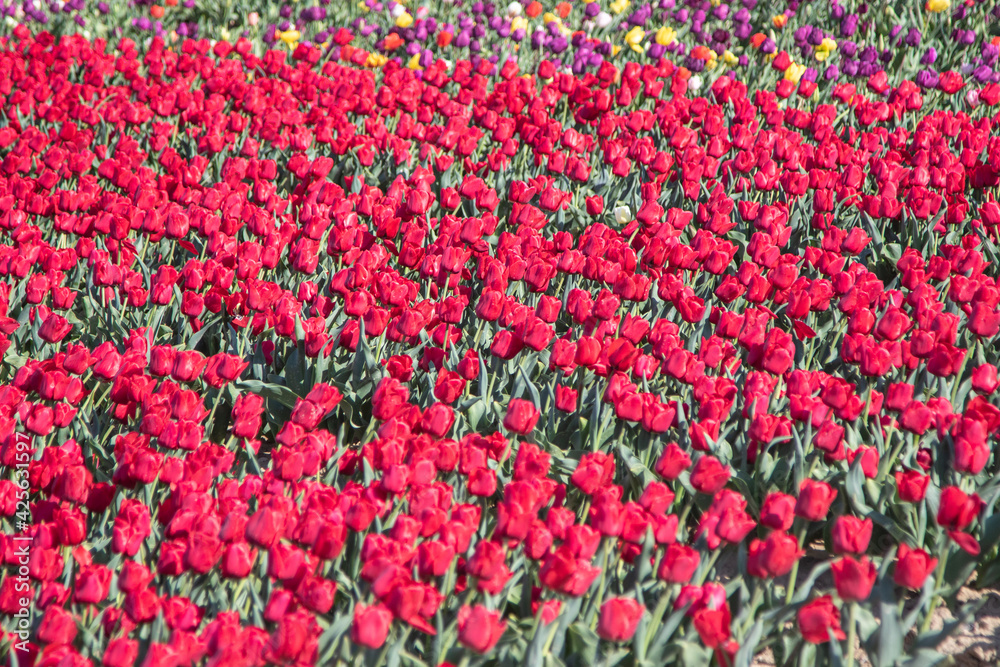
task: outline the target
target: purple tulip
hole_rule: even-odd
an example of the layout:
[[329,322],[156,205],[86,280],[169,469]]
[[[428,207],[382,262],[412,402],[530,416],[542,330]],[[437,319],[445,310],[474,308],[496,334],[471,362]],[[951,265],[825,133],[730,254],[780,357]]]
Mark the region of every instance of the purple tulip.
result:
[[853,36],[857,31],[859,19],[858,14],[851,14],[842,19],[840,28],[842,36],[849,37]]
[[923,88],[928,89],[935,88],[939,81],[939,75],[933,70],[928,69],[926,70],[922,70],[918,72],[915,78],[916,83]]

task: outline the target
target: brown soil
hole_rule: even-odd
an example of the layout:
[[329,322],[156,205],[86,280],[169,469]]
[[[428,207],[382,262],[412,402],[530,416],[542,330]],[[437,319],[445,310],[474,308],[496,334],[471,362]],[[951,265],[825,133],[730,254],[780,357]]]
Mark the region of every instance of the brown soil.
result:
[[[986,597],[984,604],[969,623],[939,645],[936,650],[947,656],[951,656],[953,660],[950,664],[959,667],[994,667],[1000,664],[1000,591],[994,590],[981,591],[970,588],[964,588],[959,592],[958,599],[961,604]],[[950,611],[942,605],[935,611],[930,630],[940,630],[944,622],[955,619]],[[756,657],[752,664],[755,667],[773,667],[775,663],[769,649]],[[867,667],[871,665],[863,650],[858,646],[855,653],[857,665]]]

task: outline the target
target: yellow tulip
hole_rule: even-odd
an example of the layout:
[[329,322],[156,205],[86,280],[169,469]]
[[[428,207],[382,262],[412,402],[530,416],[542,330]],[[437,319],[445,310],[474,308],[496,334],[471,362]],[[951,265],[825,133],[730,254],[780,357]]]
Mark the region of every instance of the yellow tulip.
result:
[[550,12],[546,12],[543,16],[543,25],[547,25],[552,22],[559,23],[560,20],[558,16]]
[[404,12],[396,18],[395,23],[396,27],[404,29],[410,27],[413,23],[413,18],[408,12]]
[[792,63],[785,72],[784,77],[787,80],[793,83],[798,84],[802,76],[805,72],[807,68],[803,65]]
[[528,24],[527,20],[520,16],[511,19],[511,32],[521,29],[527,30]]
[[407,63],[407,67],[412,70],[421,70],[424,68],[419,64],[420,56],[420,52],[412,56]]
[[618,14],[622,13],[627,10],[630,5],[630,0],[615,0],[610,4],[610,8],[614,13]]
[[928,0],[925,6],[926,10],[935,13],[940,13],[950,9],[950,0]]
[[645,36],[645,31],[637,26],[631,29],[625,36],[625,41],[630,47],[634,51],[638,53],[642,53],[644,49],[640,46]]
[[825,61],[833,51],[836,50],[837,46],[836,42],[830,38],[824,38],[820,45],[816,46],[815,56],[818,61]]
[[375,53],[370,53],[365,63],[365,67],[376,68],[383,66],[387,61],[387,57],[381,54]]
[[655,34],[655,42],[663,46],[667,46],[674,42],[676,38],[676,33],[671,27],[664,26],[657,30]]
[[730,66],[736,65],[739,61],[738,57],[729,50],[725,50],[723,54],[723,59],[724,63]]
[[300,31],[295,30],[290,30],[280,33],[280,40],[289,45],[296,43],[301,37]]

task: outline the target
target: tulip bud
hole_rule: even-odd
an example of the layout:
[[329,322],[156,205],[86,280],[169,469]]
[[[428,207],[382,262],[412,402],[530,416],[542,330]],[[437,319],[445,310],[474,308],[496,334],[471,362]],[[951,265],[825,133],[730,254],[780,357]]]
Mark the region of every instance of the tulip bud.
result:
[[621,225],[627,224],[632,218],[631,212],[628,206],[623,205],[616,207],[613,211],[614,217],[616,222]]

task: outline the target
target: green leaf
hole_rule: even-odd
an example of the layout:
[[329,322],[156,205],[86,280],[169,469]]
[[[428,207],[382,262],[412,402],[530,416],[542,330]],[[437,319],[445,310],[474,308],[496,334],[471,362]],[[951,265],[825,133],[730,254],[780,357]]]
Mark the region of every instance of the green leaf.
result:
[[275,400],[293,410],[297,402],[300,397],[288,387],[279,384],[262,382],[257,380],[245,380],[235,384],[239,388],[257,394],[266,398],[270,398]]
[[932,649],[925,649],[919,649],[911,659],[901,665],[904,667],[932,667],[941,663],[945,660],[946,656]]
[[917,544],[916,537],[901,527],[899,523],[891,519],[878,511],[872,510],[866,517],[871,518],[874,522],[886,530],[900,543],[905,542],[909,544]]
[[858,456],[851,465],[846,480],[847,494],[849,502],[857,513],[863,516],[869,515],[873,510],[866,503],[863,487],[864,479],[864,474],[861,467],[862,457]]
[[759,618],[754,624],[742,643],[735,657],[735,667],[750,667],[751,663],[756,652],[757,646],[763,633],[763,622]]
[[690,605],[686,606],[673,612],[662,625],[650,644],[649,660],[655,664],[659,664],[663,662],[663,657],[669,641],[683,620],[686,612]]
[[680,664],[686,667],[703,667],[710,664],[712,660],[712,650],[701,644],[683,640],[676,642],[676,646],[680,649]]
[[599,639],[593,630],[582,622],[577,622],[570,626],[567,633],[567,653],[573,656],[575,664],[582,665],[590,665],[596,662]]
[[627,469],[632,476],[641,480],[644,487],[658,478],[633,454],[631,449],[624,444],[619,444],[618,449],[619,453]]
[[895,663],[896,659],[903,654],[903,633],[900,622],[894,590],[893,581],[888,577],[883,577],[879,586],[879,614],[881,623],[878,630],[877,663],[878,667],[886,667]]

